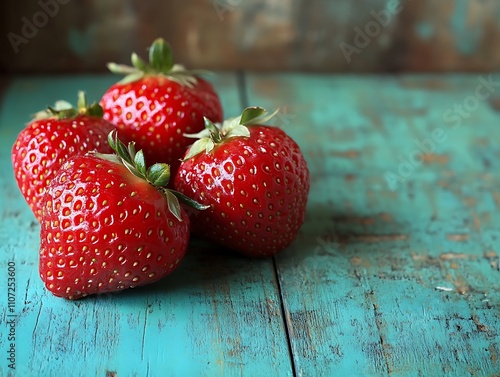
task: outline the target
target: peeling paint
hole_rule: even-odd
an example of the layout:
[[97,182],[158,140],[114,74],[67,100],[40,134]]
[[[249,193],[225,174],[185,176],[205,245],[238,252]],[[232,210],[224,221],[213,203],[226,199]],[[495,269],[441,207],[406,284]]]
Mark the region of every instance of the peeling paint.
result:
[[469,257],[465,254],[461,253],[445,253],[440,255],[440,259],[443,260],[463,259],[465,259]]
[[469,234],[447,234],[448,241],[449,240],[455,242],[464,242],[469,240]]

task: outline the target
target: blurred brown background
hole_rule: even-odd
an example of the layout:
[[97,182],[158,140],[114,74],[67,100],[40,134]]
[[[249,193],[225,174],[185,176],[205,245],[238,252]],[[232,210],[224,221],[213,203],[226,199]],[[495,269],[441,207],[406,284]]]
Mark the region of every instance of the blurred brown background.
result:
[[5,72],[105,72],[105,63],[109,61],[128,63],[132,50],[146,56],[146,47],[159,35],[172,43],[177,61],[193,68],[205,68],[215,70],[284,70],[329,72],[472,71],[492,71],[500,68],[500,0],[220,0],[176,0],[170,1],[126,0],[44,0],[24,1],[2,0],[0,10],[2,35],[1,42],[2,51],[0,69]]

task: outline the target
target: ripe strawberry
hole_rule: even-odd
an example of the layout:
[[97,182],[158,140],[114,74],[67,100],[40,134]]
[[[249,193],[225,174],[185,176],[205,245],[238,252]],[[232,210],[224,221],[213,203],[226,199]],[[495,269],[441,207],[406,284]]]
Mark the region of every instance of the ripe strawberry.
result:
[[196,135],[186,135],[200,138],[189,150],[175,178],[175,186],[177,190],[199,202],[212,207],[208,210],[194,214],[191,219],[194,232],[200,234],[248,256],[268,256],[276,253],[289,245],[295,238],[304,218],[310,182],[307,164],[297,144],[279,128],[260,125],[270,118],[264,109],[255,107],[246,109],[241,116],[215,125],[206,118],[206,129]]
[[161,38],[154,41],[149,51],[149,64],[133,53],[132,58],[133,67],[111,63],[107,66],[113,73],[128,74],[123,80],[110,87],[103,96],[100,102],[104,110],[104,117],[118,127],[122,139],[126,141],[136,141],[138,149],[142,149],[149,162],[165,162],[170,164],[173,177],[190,142],[182,134],[187,133],[196,133],[204,128],[204,116],[215,122],[222,122],[222,110],[220,101],[211,84],[195,75],[201,71],[188,71],[181,65],[174,64],[170,46]]
[[79,92],[78,109],[72,108],[71,104],[60,100],[55,107],[35,114],[35,118],[18,136],[13,146],[11,156],[16,180],[21,192],[38,220],[40,221],[41,217],[42,198],[46,187],[62,164],[71,156],[84,153],[95,149],[104,153],[112,152],[106,140],[106,135],[116,127],[102,119],[102,109],[97,103],[87,107],[84,92]]
[[40,275],[46,286],[54,295],[70,299],[77,299],[92,294],[116,291],[152,283],[171,273],[178,265],[185,253],[189,236],[189,219],[185,211],[181,208],[175,195],[188,202],[183,196],[164,188],[169,179],[169,165],[156,163],[147,170],[142,151],[136,152],[132,142],[127,149],[117,138],[116,131],[109,135],[109,142],[118,155],[91,153],[74,157],[64,164],[47,188],[41,224]]

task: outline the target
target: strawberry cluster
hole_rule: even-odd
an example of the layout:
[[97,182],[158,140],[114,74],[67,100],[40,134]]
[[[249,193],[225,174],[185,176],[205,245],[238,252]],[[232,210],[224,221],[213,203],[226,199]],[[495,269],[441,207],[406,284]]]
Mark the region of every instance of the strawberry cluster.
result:
[[310,180],[306,162],[297,144],[281,129],[264,125],[273,115],[258,107],[246,108],[240,116],[223,121],[220,99],[210,83],[200,77],[200,71],[189,71],[173,62],[170,46],[158,38],[149,49],[149,63],[133,53],[131,67],[112,63],[108,66],[112,72],[126,74],[125,78],[107,90],[99,104],[88,105],[82,91],[76,108],[63,101],[35,115],[35,119],[20,133],[12,149],[14,173],[21,192],[40,223],[40,277],[49,291],[60,298],[77,299],[88,295],[122,290],[155,282],[174,271],[185,255],[191,234],[206,238],[237,252],[254,257],[271,256],[287,247],[295,239],[304,219]]

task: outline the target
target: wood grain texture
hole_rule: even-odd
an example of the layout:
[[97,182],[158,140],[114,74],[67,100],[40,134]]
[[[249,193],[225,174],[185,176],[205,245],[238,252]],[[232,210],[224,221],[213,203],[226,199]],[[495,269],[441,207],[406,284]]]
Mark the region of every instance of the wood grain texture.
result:
[[[109,76],[79,76],[75,77],[36,77],[16,78],[11,83],[0,106],[0,169],[5,173],[0,175],[0,291],[7,292],[7,262],[15,260],[17,285],[15,315],[16,327],[17,377],[83,376],[116,377],[141,376],[253,376],[261,374],[281,376],[292,376],[292,370],[275,271],[271,260],[254,261],[231,255],[198,242],[190,245],[188,255],[175,273],[157,284],[113,295],[103,295],[69,303],[46,292],[38,275],[39,226],[19,192],[13,177],[10,159],[10,149],[18,133],[29,119],[29,115],[61,98],[75,100],[77,90],[86,89],[89,100],[97,99],[116,78]],[[228,115],[236,115],[241,106],[235,74],[212,76]],[[8,348],[7,333],[7,296],[3,292],[0,316],[0,376],[12,376],[6,357]]]
[[[10,72],[103,72],[108,61],[128,63],[132,50],[143,54],[153,39],[162,36],[171,42],[178,60],[191,67],[219,70],[298,70],[340,72],[461,71],[492,71],[498,68],[500,61],[500,29],[497,21],[500,14],[500,3],[496,0],[357,0],[278,0],[199,0],[141,1],[133,0],[81,1],[45,0],[28,2],[0,1],[0,31],[4,37],[0,39],[0,47],[3,52],[0,67]],[[39,2],[50,5],[47,13]]]
[[[312,184],[306,220],[297,241],[276,260],[297,376],[499,376],[500,323],[499,176],[500,135],[497,131],[500,114],[494,105],[500,93],[494,87],[487,97],[486,86],[478,75],[385,76],[358,77],[283,75],[250,75],[247,80],[248,104],[284,109],[275,121],[300,143],[311,170]],[[385,177],[388,172],[400,178],[394,186]],[[500,74],[489,78],[499,83]],[[399,171],[405,160],[408,166]],[[464,115],[458,118],[455,109]]]

